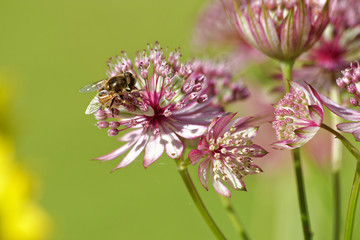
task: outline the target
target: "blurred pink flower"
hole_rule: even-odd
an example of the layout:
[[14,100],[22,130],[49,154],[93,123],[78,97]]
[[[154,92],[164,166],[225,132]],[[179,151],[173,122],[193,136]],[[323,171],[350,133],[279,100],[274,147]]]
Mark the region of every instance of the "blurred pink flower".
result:
[[[184,139],[193,139],[202,136],[213,118],[224,113],[222,109],[216,102],[222,103],[226,100],[234,100],[240,97],[226,98],[226,95],[221,96],[221,92],[229,91],[235,94],[236,90],[231,90],[230,77],[224,70],[208,63],[198,61],[192,62],[180,63],[179,59],[181,55],[178,49],[171,52],[166,56],[158,43],[142,52],[138,52],[134,61],[130,60],[124,52],[113,61],[108,62],[108,76],[112,77],[124,73],[131,73],[137,80],[136,86],[138,93],[124,93],[125,102],[118,101],[111,109],[100,110],[95,113],[98,128],[108,128],[108,134],[113,137],[123,130],[132,129],[118,140],[126,143],[123,146],[104,156],[97,158],[97,160],[105,161],[114,159],[128,152],[114,170],[127,166],[133,161],[144,151],[143,164],[146,168],[155,161],[165,152],[171,158],[178,158],[183,154],[184,144]],[[217,89],[218,84],[222,84],[222,90]],[[246,89],[242,88],[242,92],[246,93]],[[247,96],[240,93],[241,98]]]
[[339,0],[330,2],[330,22],[317,44],[301,57],[301,61],[304,63],[302,67],[294,71],[294,79],[301,83],[304,79],[319,91],[328,91],[330,86],[335,85],[335,79],[339,76],[340,70],[345,68],[353,59],[360,59],[360,9],[354,0]]
[[234,0],[235,15],[233,9],[228,9],[228,13],[233,20],[236,27],[242,36],[253,46],[270,57],[283,61],[293,61],[301,54],[309,49],[318,40],[329,21],[328,10],[328,0],[324,5],[320,0],[316,1],[312,0],[307,1],[301,0],[291,0],[293,1],[283,0],[279,1],[273,0],[264,0],[242,1],[239,4]]
[[216,191],[220,194],[227,197],[231,196],[229,189],[222,183],[224,182],[236,190],[246,190],[245,185],[242,179],[245,175],[263,172],[257,165],[253,164],[251,157],[262,157],[268,153],[261,147],[252,143],[252,139],[257,135],[258,127],[247,126],[248,117],[233,119],[236,114],[229,114],[225,116],[215,118],[204,135],[200,140],[198,148],[189,152],[189,159],[194,166],[197,163],[204,157],[206,158],[199,164],[198,174],[200,181],[204,188],[208,191],[208,176],[209,170],[212,184]]
[[235,27],[230,21],[223,6],[224,3],[228,9],[233,5],[232,0],[223,0],[223,4],[220,0],[212,0],[207,2],[201,12],[200,12],[195,25],[192,41],[195,51],[203,51],[215,48],[217,56],[219,56],[223,59],[227,59],[227,64],[232,66],[232,69],[241,70],[250,63],[264,60],[264,55],[260,53],[243,39]]
[[[337,115],[346,120],[350,121],[352,122],[341,123],[336,126],[341,131],[349,133],[352,133],[356,141],[360,141],[360,112],[354,109],[348,108],[340,105],[325,96],[321,96],[323,102],[326,107]],[[360,98],[360,89],[359,85],[360,79],[360,67],[358,62],[353,62],[349,67],[342,71],[343,77],[337,79],[337,83],[339,87],[346,89],[353,97],[350,98],[351,105],[358,107]]]
[[292,149],[300,147],[310,140],[318,131],[323,120],[323,111],[322,102],[317,92],[309,85],[305,88],[297,83],[292,82],[290,85],[290,93],[287,93],[278,103],[275,107],[275,112],[276,119],[273,123],[273,127],[276,131],[277,136],[279,140],[272,145],[280,149]]

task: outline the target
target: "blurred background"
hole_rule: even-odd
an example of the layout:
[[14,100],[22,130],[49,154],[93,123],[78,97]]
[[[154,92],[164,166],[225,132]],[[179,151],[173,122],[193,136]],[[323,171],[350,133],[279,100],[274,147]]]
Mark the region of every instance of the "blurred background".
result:
[[[120,146],[116,140],[107,136],[106,131],[97,129],[94,116],[86,116],[84,112],[94,94],[79,94],[78,89],[87,84],[105,78],[106,61],[124,49],[132,59],[136,51],[146,48],[146,44],[157,41],[173,50],[180,45],[184,60],[196,56],[191,40],[196,19],[206,0],[167,1],[163,0],[144,1],[106,0],[102,1],[66,0],[58,1],[35,0],[31,1],[0,1],[0,14],[2,33],[0,48],[1,139],[0,184],[0,230],[5,240],[30,240],[51,239],[55,240],[104,239],[215,239],[200,216],[178,174],[174,162],[164,156],[145,171],[139,159],[125,168],[109,174],[121,159],[102,163],[90,160],[107,153]],[[252,239],[302,239],[302,235],[292,163],[288,153],[281,153],[271,150],[269,141],[262,146],[270,152],[267,157],[257,161],[265,173],[246,177],[247,192],[232,191],[232,201]],[[304,164],[308,200],[315,239],[330,239],[332,232],[332,202],[330,167],[328,160],[316,161],[310,153]],[[237,235],[223,209],[219,198],[212,188],[207,192],[201,187],[197,178],[197,167],[191,167],[190,172],[208,209],[228,239],[236,239]],[[344,217],[356,160],[345,153],[342,173],[343,195],[342,209]],[[249,104],[255,99],[251,98],[238,105],[230,105],[229,110],[239,112],[239,115],[256,114],[256,109]],[[4,197],[8,191],[23,192],[13,196],[20,201],[16,207],[11,206],[18,200]],[[245,83],[253,89],[258,87],[250,80],[245,79]],[[314,138],[319,149],[329,146]],[[360,231],[355,227],[354,239],[360,239]],[[9,177],[5,174],[15,171],[18,176]],[[271,125],[265,124],[263,132]],[[360,221],[358,213],[356,223]]]

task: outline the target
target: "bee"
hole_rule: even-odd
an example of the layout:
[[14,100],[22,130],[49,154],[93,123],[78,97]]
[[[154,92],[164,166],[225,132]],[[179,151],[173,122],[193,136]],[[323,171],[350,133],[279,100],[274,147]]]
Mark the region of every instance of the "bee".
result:
[[124,94],[131,93],[137,90],[135,86],[136,82],[136,79],[133,74],[129,72],[124,72],[126,73],[121,74],[89,84],[81,88],[79,91],[81,93],[97,91],[97,95],[92,99],[85,112],[85,114],[93,114],[98,110],[103,108],[107,108],[111,109],[112,106],[117,103],[125,103]]

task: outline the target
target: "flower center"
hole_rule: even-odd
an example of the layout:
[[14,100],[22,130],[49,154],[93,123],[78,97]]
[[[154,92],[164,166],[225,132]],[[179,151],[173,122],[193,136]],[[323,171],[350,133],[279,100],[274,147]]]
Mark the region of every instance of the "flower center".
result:
[[273,126],[276,131],[277,136],[279,140],[291,139],[292,140],[296,139],[296,136],[294,130],[302,126],[305,121],[311,120],[308,110],[308,102],[306,98],[305,93],[300,91],[295,91],[297,92],[287,93],[279,102],[275,109],[275,116],[276,120],[273,122]]

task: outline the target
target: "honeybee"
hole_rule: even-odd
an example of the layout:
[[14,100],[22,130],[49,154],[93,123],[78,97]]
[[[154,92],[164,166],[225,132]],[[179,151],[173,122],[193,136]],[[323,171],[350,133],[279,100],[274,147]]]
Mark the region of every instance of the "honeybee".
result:
[[80,89],[79,92],[82,93],[88,92],[97,91],[97,95],[92,99],[85,112],[85,114],[93,114],[98,110],[103,108],[107,108],[111,109],[114,104],[118,102],[123,103],[125,102],[124,98],[124,94],[128,93],[132,93],[132,92],[137,90],[135,86],[136,82],[136,79],[133,74],[129,72],[125,72],[125,73],[114,76],[107,79],[101,80],[85,86]]

